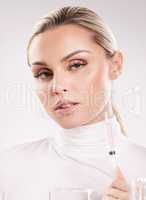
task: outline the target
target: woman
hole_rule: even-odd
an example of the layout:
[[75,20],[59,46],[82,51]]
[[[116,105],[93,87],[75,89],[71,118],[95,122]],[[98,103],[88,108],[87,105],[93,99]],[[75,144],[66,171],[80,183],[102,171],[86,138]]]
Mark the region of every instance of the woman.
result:
[[71,191],[78,189],[82,191],[88,190],[92,191],[90,198],[95,200],[102,199],[112,200],[117,199],[130,199],[130,185],[132,180],[138,177],[146,177],[145,167],[146,163],[145,159],[146,153],[144,148],[130,142],[126,135],[125,128],[112,101],[112,83],[121,75],[123,68],[123,56],[121,51],[119,51],[114,37],[110,29],[98,15],[89,9],[82,7],[64,7],[52,12],[39,21],[35,28],[29,41],[27,52],[28,63],[33,74],[36,86],[36,93],[46,111],[62,128],[60,132],[52,138],[47,137],[41,140],[15,146],[1,153],[0,166],[0,185],[1,199],[14,200],[26,200],[69,199],[88,199],[81,196],[74,196],[70,191],[69,196],[50,196],[49,191],[56,191],[60,189]]

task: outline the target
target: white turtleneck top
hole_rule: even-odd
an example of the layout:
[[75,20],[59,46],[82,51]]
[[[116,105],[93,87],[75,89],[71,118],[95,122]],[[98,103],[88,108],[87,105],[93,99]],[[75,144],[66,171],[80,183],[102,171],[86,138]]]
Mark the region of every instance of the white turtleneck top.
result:
[[[70,129],[63,129],[51,138],[49,137],[23,144],[16,145],[0,153],[0,200],[78,200],[89,200],[89,191],[93,191],[91,193],[90,199],[97,200],[101,199],[104,193],[104,192],[114,179],[115,175],[115,167],[119,166],[129,184],[138,177],[146,177],[146,149],[132,142],[121,133],[119,125],[115,117],[109,119],[108,124],[107,121],[103,121],[92,124]],[[113,156],[108,154],[112,149],[117,153]],[[109,133],[110,126],[112,127],[112,133]]]

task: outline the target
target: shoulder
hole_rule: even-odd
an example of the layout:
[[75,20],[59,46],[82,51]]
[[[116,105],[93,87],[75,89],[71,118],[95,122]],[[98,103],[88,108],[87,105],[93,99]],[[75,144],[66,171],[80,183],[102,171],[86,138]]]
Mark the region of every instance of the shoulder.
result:
[[138,144],[135,142],[130,138],[126,136],[125,135],[119,144],[118,148],[117,146],[118,162],[119,164],[125,173],[130,179],[140,177],[146,177],[146,169],[145,171],[146,163],[146,147],[142,146],[143,145]]
[[9,147],[5,149],[0,152],[0,166],[2,166],[7,163],[15,163],[13,162],[17,160],[21,161],[26,159],[30,159],[36,157],[40,157],[38,156],[44,155],[48,153],[48,149],[50,148],[50,145],[52,138],[48,136],[49,137],[47,137],[33,141],[25,142],[26,143],[17,144],[13,146]]
[[145,156],[146,159],[146,147],[137,143],[129,137],[127,136],[122,136],[122,138],[119,144],[119,149],[122,154],[122,152],[125,153],[129,153],[135,156],[138,156],[140,158],[144,156]]
[[26,142],[22,144],[18,144],[5,149],[4,150],[0,152],[0,194],[1,196],[1,191],[7,191],[7,188],[13,186],[10,184],[17,184],[22,182],[22,180],[27,179],[27,180],[31,179],[31,175],[33,177],[32,173],[34,173],[36,177],[38,173],[39,175],[39,172],[44,170],[44,166],[46,166],[46,163],[49,156],[48,155],[52,138],[48,137],[44,138],[33,141]]

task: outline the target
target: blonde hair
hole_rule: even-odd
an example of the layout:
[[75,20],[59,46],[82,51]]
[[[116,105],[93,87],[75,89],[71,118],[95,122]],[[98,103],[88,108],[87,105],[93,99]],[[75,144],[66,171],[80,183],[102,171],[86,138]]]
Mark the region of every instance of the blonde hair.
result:
[[[54,10],[47,15],[40,19],[40,21],[34,27],[34,29],[30,38],[29,41],[27,49],[27,56],[28,66],[29,64],[29,55],[28,57],[29,48],[34,37],[44,32],[55,28],[62,25],[73,24],[80,26],[91,31],[93,37],[92,38],[94,42],[95,42],[102,47],[105,51],[107,57],[109,58],[113,56],[114,56],[115,52],[117,51],[118,47],[117,43],[113,34],[109,27],[98,14],[91,10],[87,8],[83,7],[75,7],[68,6],[55,10]],[[115,105],[112,106],[115,115],[120,125],[121,130],[124,135],[126,135],[126,128],[120,115],[120,114]]]

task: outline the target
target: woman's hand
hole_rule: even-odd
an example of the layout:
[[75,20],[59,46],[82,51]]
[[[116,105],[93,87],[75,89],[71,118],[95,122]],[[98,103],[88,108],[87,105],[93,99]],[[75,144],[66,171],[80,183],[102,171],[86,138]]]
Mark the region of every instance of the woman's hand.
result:
[[116,178],[115,179],[107,190],[102,200],[113,200],[117,199],[124,200],[128,200],[130,199],[129,195],[130,197],[129,192],[130,194],[129,190],[129,187],[127,183],[126,182],[125,178],[120,169],[121,168],[117,168]]

